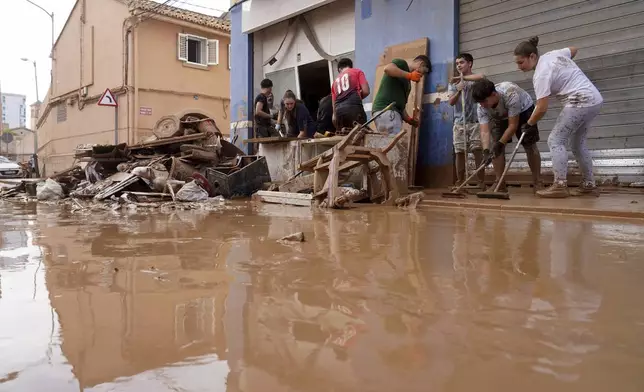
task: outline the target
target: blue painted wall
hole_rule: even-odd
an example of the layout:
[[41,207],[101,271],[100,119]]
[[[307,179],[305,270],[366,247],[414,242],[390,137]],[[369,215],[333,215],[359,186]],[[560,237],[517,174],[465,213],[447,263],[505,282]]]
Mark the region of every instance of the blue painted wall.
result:
[[[381,54],[386,46],[412,41],[424,37],[429,38],[430,57],[433,68],[424,88],[425,94],[446,90],[450,65],[453,60],[457,46],[457,9],[454,0],[414,0],[409,8],[410,0],[355,0],[356,49],[355,54],[355,65],[365,72],[369,82],[373,87],[375,81],[375,71]],[[451,171],[452,161],[452,110],[446,101],[439,105],[429,104],[424,105],[422,123],[419,135],[419,144],[418,177],[424,185],[443,185],[452,178],[446,178]]]
[[249,154],[250,146],[243,144],[243,140],[253,137],[252,126],[243,123],[240,125],[235,123],[250,121],[252,118],[252,103],[253,99],[252,90],[253,78],[252,59],[253,47],[252,34],[242,34],[241,3],[236,4],[230,11],[231,23],[231,96],[231,140],[235,140],[235,136],[238,136],[234,144]]

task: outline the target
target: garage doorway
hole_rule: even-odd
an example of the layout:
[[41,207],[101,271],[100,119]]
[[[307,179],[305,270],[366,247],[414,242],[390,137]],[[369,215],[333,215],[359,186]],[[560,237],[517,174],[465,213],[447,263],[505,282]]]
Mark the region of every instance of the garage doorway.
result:
[[329,62],[325,60],[321,60],[315,62],[303,65],[298,67],[300,94],[300,99],[303,101],[310,112],[312,117],[316,117],[320,99],[331,93],[331,82],[329,74]]

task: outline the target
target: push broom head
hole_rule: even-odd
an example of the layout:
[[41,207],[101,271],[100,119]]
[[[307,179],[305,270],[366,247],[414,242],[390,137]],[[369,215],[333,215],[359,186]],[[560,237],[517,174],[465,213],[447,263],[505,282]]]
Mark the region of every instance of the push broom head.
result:
[[466,194],[458,192],[445,192],[441,194],[441,197],[448,198],[454,198],[461,199],[466,198]]
[[504,192],[484,191],[486,192],[481,192],[477,193],[477,197],[481,198],[494,199],[498,199],[509,200],[510,196],[508,192]]

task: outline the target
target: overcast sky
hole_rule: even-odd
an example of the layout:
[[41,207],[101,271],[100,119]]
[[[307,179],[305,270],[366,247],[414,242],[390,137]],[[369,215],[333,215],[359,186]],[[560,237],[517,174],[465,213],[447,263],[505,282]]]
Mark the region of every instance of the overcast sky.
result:
[[[27,95],[28,105],[36,101],[33,63],[22,62],[20,58],[26,58],[37,61],[39,97],[43,101],[49,87],[50,79],[51,19],[42,11],[25,0],[0,0],[0,46],[1,50],[0,59],[0,83],[2,92]],[[231,0],[169,0],[171,5],[210,15],[218,15],[229,8]],[[77,0],[31,0],[50,12],[54,12],[56,39],[74,5]],[[29,110],[27,110],[27,125],[30,126]],[[164,0],[153,0],[159,2],[164,2]]]

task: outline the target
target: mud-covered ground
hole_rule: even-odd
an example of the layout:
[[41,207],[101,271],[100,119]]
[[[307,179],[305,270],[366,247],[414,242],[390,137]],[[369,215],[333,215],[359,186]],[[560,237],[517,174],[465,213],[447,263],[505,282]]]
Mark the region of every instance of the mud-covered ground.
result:
[[[312,212],[307,208],[225,203],[213,208],[182,211],[131,209],[114,211],[67,206],[0,203],[0,391],[384,391],[546,391],[644,391],[644,227],[631,224],[475,212],[405,211],[382,207],[328,212]],[[305,242],[278,242],[282,236],[302,231]]]

